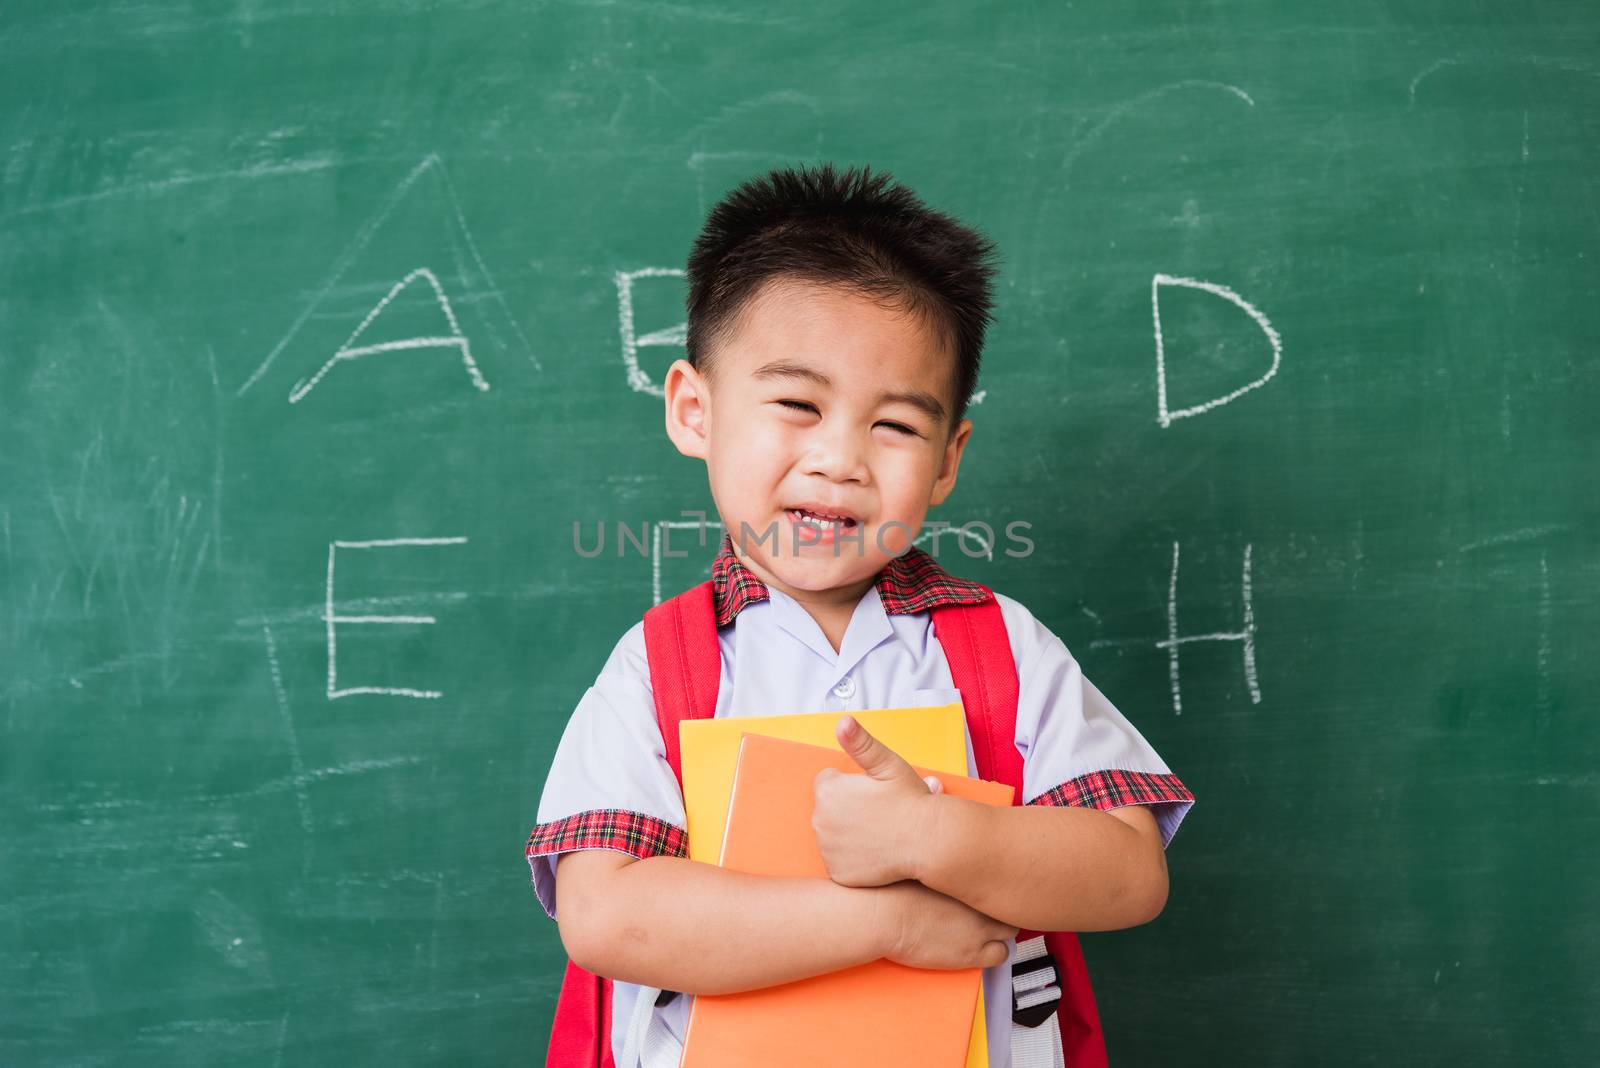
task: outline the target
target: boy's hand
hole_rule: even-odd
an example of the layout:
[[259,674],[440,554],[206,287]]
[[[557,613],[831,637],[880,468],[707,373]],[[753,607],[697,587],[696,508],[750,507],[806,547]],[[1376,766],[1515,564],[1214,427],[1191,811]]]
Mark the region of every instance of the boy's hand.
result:
[[879,916],[886,938],[885,958],[910,967],[949,969],[998,966],[1008,958],[1011,949],[1005,942],[1016,937],[1019,929],[994,919],[957,900],[911,879],[874,891],[881,895]]
[[845,751],[866,774],[844,773],[831,768],[821,770],[815,780],[812,824],[829,876],[841,885],[859,887],[879,886],[916,877],[918,848],[930,839],[935,812],[931,795],[942,791],[936,778],[923,779],[906,761],[874,737],[848,715],[836,723],[836,735]]

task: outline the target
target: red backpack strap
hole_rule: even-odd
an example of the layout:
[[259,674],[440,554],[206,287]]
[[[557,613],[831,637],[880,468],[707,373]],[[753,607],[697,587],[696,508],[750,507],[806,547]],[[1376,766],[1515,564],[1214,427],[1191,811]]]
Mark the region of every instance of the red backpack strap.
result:
[[681,720],[713,718],[721,675],[721,659],[710,579],[647,610],[644,617],[644,633],[650,676],[658,723],[668,760],[682,788],[681,757],[678,725]]
[[616,1068],[611,1045],[612,1020],[611,1013],[611,980],[591,973],[569,960],[559,996],[547,1052],[546,1068]]
[[933,609],[932,618],[935,634],[945,654],[956,687],[961,692],[979,778],[1014,786],[1013,804],[1020,804],[1023,760],[1014,743],[1018,687],[1016,670],[999,604],[992,598],[979,604],[947,605]]
[[1075,932],[1052,932],[1044,934],[1046,951],[1056,960],[1061,982],[1063,998],[1056,1011],[1066,1068],[1108,1068],[1108,1058],[1097,1005],[1079,938]]
[[[1019,681],[1000,605],[986,586],[990,599],[978,604],[952,604],[933,608],[931,615],[935,634],[945,654],[954,683],[962,696],[978,777],[1013,786],[1013,805],[1023,805],[1023,760],[1015,745]],[[1106,1068],[1107,1056],[1095,998],[1078,937],[1074,932],[1045,932],[1045,949],[1056,961],[1062,994],[1056,1013],[1066,1068]],[[1017,942],[1025,942],[1041,932],[1018,931]]]
[[[721,660],[710,580],[645,611],[644,636],[657,719],[670,765],[681,786],[682,778],[678,724],[681,720],[713,717],[720,680]],[[612,1046],[612,980],[592,974],[569,960],[556,1010],[546,1062],[547,1068],[615,1068]]]

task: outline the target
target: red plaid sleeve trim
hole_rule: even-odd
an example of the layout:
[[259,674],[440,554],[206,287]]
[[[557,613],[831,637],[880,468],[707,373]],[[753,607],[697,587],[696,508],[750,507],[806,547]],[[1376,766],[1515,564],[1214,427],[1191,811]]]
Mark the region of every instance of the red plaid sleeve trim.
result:
[[671,823],[645,814],[619,809],[581,811],[563,819],[537,825],[528,838],[525,853],[528,858],[585,849],[608,849],[622,852],[639,859],[662,855],[687,857],[686,831]]
[[1053,787],[1027,803],[1031,805],[1086,807],[1105,810],[1128,805],[1194,801],[1192,795],[1175,775],[1150,773],[1113,769],[1086,773]]

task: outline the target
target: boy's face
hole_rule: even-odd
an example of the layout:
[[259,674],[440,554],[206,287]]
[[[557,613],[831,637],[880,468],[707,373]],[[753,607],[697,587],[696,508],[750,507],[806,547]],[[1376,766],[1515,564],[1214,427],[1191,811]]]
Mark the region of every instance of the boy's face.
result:
[[[949,496],[972,424],[966,419],[953,428],[954,354],[918,315],[842,289],[782,278],[770,282],[746,305],[732,332],[714,354],[709,380],[682,359],[671,367],[665,384],[668,433],[682,453],[705,459],[715,505],[740,554],[763,580],[791,593],[861,586],[914,540],[928,510]],[[795,510],[799,508],[849,517],[844,526],[820,524]]]

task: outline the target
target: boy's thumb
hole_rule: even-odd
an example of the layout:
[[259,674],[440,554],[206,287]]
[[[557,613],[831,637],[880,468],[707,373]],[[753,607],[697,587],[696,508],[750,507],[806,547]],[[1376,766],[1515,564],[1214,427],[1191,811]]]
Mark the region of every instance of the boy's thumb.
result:
[[991,941],[986,943],[982,951],[981,958],[982,966],[986,968],[995,967],[1003,963],[1008,959],[1010,952],[1008,945],[1004,942]]
[[939,794],[943,792],[942,782],[935,776],[925,776],[924,781],[928,787],[931,794]]

